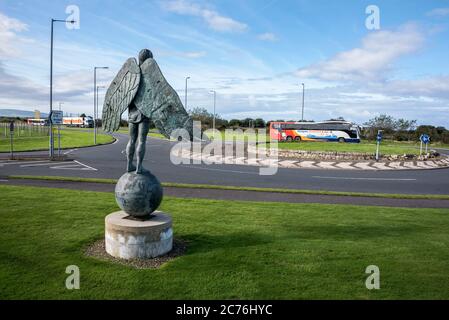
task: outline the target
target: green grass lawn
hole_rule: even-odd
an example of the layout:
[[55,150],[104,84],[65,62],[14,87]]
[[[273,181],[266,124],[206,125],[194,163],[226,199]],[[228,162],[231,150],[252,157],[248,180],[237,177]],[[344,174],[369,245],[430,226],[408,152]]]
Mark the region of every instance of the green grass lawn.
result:
[[[391,208],[331,205],[240,202],[166,198],[161,208],[173,216],[175,235],[189,242],[187,255],[179,257],[156,270],[140,270],[84,256],[83,252],[88,245],[104,236],[104,216],[117,210],[113,194],[26,187],[0,186],[0,299],[48,299],[52,298],[85,299],[314,299],[322,298],[363,299],[449,299],[449,235],[449,210],[437,209],[395,209]],[[81,277],[81,289],[73,291],[65,290],[65,270],[68,265],[79,265]],[[370,265],[378,265],[381,273],[381,290],[370,290],[365,289],[365,268]]]
[[[94,144],[94,139],[93,132],[69,129],[70,130],[61,130],[61,148],[70,148],[90,146]],[[49,141],[49,136],[35,136],[33,137],[22,137],[14,139],[14,151],[24,151],[43,150],[48,149]],[[97,134],[97,143],[100,144],[110,143],[114,140],[112,136],[103,134]],[[10,152],[10,139],[0,139],[0,152]],[[55,148],[58,148],[58,139],[57,130],[55,130],[54,140]]]
[[[360,143],[349,143],[327,142],[286,142],[278,143],[278,148],[284,150],[294,150],[315,151],[338,152],[346,152],[369,153],[374,154],[376,151],[376,143],[372,141],[363,141]],[[380,153],[390,155],[394,154],[398,155],[409,154],[419,154],[419,143],[388,141],[381,142]],[[433,144],[429,148],[429,149],[441,147],[445,149],[446,145]]]

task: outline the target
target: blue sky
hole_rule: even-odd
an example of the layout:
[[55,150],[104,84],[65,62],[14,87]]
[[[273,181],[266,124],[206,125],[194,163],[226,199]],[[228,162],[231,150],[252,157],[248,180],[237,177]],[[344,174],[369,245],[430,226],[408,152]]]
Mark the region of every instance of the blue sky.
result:
[[[306,84],[306,119],[323,120],[339,116],[360,123],[381,113],[417,120],[421,123],[449,126],[449,1],[385,1],[233,0],[209,1],[173,0],[45,1],[18,1],[0,0],[0,107],[48,111],[49,47],[50,18],[66,19],[66,6],[75,5],[80,9],[80,29],[70,30],[63,24],[55,24],[55,102],[64,101],[64,110],[73,113],[91,113],[93,96],[93,67],[105,65],[111,69],[99,71],[100,84],[107,86],[127,58],[136,55],[142,47],[151,49],[165,76],[184,101],[184,78],[189,75],[189,108],[202,107],[212,110],[213,98],[209,91],[217,90],[217,112],[225,118],[261,117],[265,119],[298,119],[301,103],[301,82]],[[380,11],[380,30],[368,30],[365,25],[367,5],[377,5]]]

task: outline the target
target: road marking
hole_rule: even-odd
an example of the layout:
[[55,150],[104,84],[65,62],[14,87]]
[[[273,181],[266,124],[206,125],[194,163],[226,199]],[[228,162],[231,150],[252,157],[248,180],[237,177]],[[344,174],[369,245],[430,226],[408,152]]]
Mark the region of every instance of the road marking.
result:
[[50,165],[63,164],[68,162],[47,162],[45,163],[30,164],[24,165],[20,165],[20,167],[30,167],[43,166]]
[[354,170],[358,170],[355,167],[351,166],[351,162],[339,162],[341,163],[337,163],[335,166],[341,169]]
[[37,163],[35,164],[39,163],[48,162],[48,160],[44,160],[46,161],[24,161],[26,162],[18,161],[13,161],[6,163],[1,163],[0,166],[16,164],[30,164]]
[[205,170],[212,171],[224,172],[233,173],[239,173],[246,174],[259,175],[259,173],[257,172],[252,172],[233,170],[219,169],[209,168],[197,167],[185,165],[180,165],[181,167],[185,167],[191,169]]
[[120,140],[118,138],[114,138],[117,140],[111,145],[113,145],[117,144]]
[[377,163],[373,163],[375,164],[371,165],[377,169],[382,170],[393,170],[393,168],[392,167],[388,167],[385,163],[379,162]]
[[368,165],[371,163],[367,162],[358,162],[360,163],[355,163],[354,166],[360,169],[365,170],[377,170],[377,169],[370,166]]
[[77,149],[72,149],[63,153],[65,155],[67,155],[73,152],[79,150]]
[[1,179],[0,178],[0,182],[9,182],[9,180]]
[[319,162],[315,165],[317,166],[324,169],[335,169],[335,166],[334,166],[336,162]]
[[413,178],[408,179],[394,178],[366,178],[346,177],[334,177],[328,176],[330,177],[324,176],[313,176],[313,178],[320,179],[327,179],[346,180],[363,180],[382,181],[415,181],[418,179],[411,179]]
[[91,167],[76,160],[73,161],[77,163],[78,163],[78,164],[87,168],[94,171],[98,171],[98,169]]

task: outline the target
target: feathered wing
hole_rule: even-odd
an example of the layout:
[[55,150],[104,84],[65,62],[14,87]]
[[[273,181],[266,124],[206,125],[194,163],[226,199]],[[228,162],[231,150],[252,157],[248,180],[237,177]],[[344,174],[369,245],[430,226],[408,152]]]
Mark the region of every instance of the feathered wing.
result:
[[192,120],[185,109],[176,91],[172,88],[163,75],[158,65],[154,59],[148,59],[140,66],[142,77],[140,88],[135,98],[134,103],[141,113],[147,117],[152,119],[159,131],[168,138],[173,135],[177,135],[177,130],[182,129],[186,131],[190,134],[191,140],[193,137],[193,124]]
[[118,130],[120,126],[121,115],[129,106],[134,99],[138,91],[141,77],[140,68],[135,58],[130,58],[125,63],[110,85],[107,91],[104,102],[102,118],[102,124],[104,132],[113,132]]

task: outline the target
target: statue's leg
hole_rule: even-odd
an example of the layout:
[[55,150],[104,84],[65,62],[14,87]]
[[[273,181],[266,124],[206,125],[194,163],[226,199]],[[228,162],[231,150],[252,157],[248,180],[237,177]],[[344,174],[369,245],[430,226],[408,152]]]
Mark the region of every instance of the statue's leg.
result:
[[136,170],[136,168],[133,164],[134,154],[135,154],[136,144],[138,136],[138,130],[139,124],[129,123],[129,132],[130,138],[126,149],[127,159],[127,172],[131,172]]
[[137,173],[143,173],[147,171],[143,167],[143,162],[145,154],[146,148],[146,142],[149,131],[150,126],[148,120],[145,120],[140,123],[139,124],[138,136],[139,136],[138,140],[137,155]]

